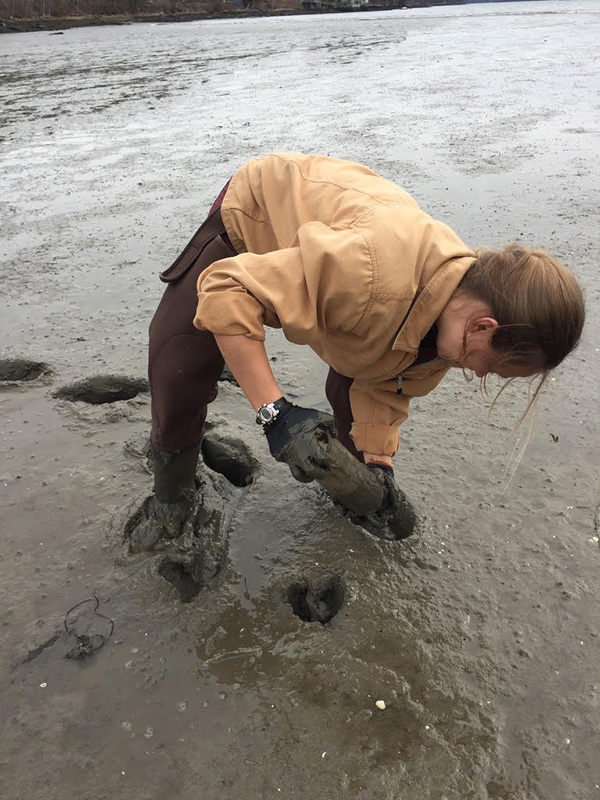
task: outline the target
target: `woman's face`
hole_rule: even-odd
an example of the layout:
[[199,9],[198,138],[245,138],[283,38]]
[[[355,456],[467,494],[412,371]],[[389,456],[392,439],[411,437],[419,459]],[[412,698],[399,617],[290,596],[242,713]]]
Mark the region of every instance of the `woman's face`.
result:
[[465,340],[466,346],[465,351],[459,358],[459,362],[464,369],[468,369],[474,372],[479,379],[489,374],[495,374],[504,379],[520,377],[530,377],[541,372],[543,366],[534,359],[530,362],[512,361],[503,352],[493,348],[491,342],[492,337],[498,326],[494,319],[492,325],[479,325],[470,330],[467,329]]
[[477,377],[481,378],[489,374],[495,374],[504,379],[520,377],[530,377],[541,371],[537,364],[528,364],[507,361],[502,353],[488,345],[486,348],[480,347],[468,351],[459,361],[463,368],[473,371]]
[[544,371],[544,361],[541,352],[539,359],[533,358],[527,362],[520,360],[511,360],[505,352],[492,347],[492,339],[499,326],[497,320],[491,316],[469,316],[465,324],[459,316],[458,322],[447,317],[438,337],[438,354],[440,358],[459,364],[463,368],[474,372],[477,377],[482,378],[489,374],[495,374],[504,379],[531,377]]

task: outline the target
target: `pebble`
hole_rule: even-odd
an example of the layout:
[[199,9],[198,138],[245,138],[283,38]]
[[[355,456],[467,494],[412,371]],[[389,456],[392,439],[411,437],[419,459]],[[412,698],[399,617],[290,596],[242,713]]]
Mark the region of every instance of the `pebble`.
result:
[[377,700],[375,704],[377,708],[381,710],[385,710],[386,706],[386,705],[385,701],[381,700]]

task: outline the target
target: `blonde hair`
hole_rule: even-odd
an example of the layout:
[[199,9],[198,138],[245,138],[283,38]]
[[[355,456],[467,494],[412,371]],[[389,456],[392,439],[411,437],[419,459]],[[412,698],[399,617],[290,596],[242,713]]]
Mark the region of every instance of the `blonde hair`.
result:
[[[536,365],[539,378],[536,385],[530,384],[527,404],[512,433],[529,417],[528,431],[523,445],[518,451],[509,472],[509,483],[523,455],[532,434],[536,402],[550,371],[560,364],[579,344],[585,318],[585,304],[582,289],[573,274],[558,261],[542,250],[510,244],[498,251],[484,249],[478,250],[476,260],[462,279],[459,289],[483,301],[489,306],[498,325],[491,338],[491,346],[497,351],[502,362]],[[490,414],[503,391],[516,379],[510,378],[500,389],[491,403]],[[482,391],[487,397],[486,375],[482,380]]]
[[498,251],[479,249],[475,261],[463,278],[458,288],[482,300],[490,307],[498,325],[491,338],[491,346],[507,361],[515,363],[539,363],[542,375],[557,366],[578,346],[585,318],[585,305],[582,290],[575,276],[553,257],[541,250],[510,244]]

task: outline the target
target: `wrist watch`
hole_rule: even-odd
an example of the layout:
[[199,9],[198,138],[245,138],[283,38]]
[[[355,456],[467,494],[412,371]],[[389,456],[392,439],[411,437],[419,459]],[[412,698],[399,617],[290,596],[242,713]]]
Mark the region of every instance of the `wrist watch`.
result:
[[256,423],[264,426],[268,425],[274,421],[286,403],[285,399],[283,397],[274,402],[262,404],[257,410],[256,415]]

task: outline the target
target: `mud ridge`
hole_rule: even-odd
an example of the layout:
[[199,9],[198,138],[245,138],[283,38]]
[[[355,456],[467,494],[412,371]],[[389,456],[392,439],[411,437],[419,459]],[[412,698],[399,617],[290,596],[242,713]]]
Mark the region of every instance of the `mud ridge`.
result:
[[18,358],[12,359],[0,359],[0,384],[5,383],[9,383],[32,382],[43,376],[47,376],[51,374],[51,369],[48,363]]
[[77,402],[82,402],[93,405],[102,405],[135,398],[140,394],[144,394],[149,392],[148,380],[141,378],[131,378],[126,376],[110,375],[97,375],[64,386],[52,393],[55,398]]

